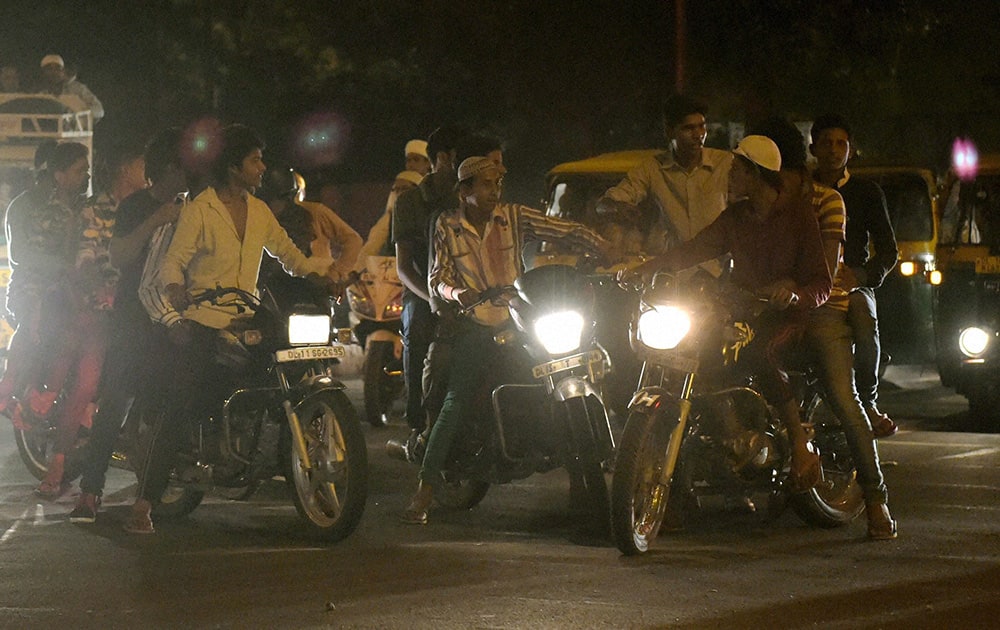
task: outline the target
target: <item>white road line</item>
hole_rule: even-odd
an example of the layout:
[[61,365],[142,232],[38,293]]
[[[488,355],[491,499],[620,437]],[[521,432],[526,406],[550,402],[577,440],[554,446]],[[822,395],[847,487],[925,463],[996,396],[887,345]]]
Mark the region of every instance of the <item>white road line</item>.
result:
[[960,459],[985,455],[1000,453],[1000,448],[993,447],[995,448],[983,448],[963,453],[937,457],[936,459],[939,460]]
[[26,520],[31,510],[30,506],[23,512],[19,518],[15,520],[9,528],[0,537],[0,546],[10,540],[20,524]]

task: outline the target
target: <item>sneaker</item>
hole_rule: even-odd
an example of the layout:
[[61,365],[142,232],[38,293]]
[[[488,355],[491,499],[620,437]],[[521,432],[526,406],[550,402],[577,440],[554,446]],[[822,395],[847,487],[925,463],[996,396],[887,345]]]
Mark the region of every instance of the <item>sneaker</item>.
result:
[[96,519],[97,510],[101,502],[101,497],[87,493],[80,494],[80,496],[76,505],[69,515],[69,521],[73,523],[94,523]]

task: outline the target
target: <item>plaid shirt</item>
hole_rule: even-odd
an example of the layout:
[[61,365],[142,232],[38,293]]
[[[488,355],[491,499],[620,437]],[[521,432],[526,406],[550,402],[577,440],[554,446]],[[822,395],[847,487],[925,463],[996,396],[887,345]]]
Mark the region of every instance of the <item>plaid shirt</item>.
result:
[[[466,219],[461,208],[444,213],[436,221],[433,237],[435,255],[429,274],[429,289],[432,296],[447,301],[458,302],[458,293],[465,288],[481,292],[488,288],[511,285],[524,270],[521,254],[525,242],[533,240],[555,241],[566,240],[570,246],[592,253],[599,253],[605,242],[595,232],[580,224],[547,216],[542,212],[517,204],[498,204],[492,212],[481,237]],[[509,316],[507,308],[487,303],[475,308],[471,314],[473,321],[485,326],[493,326],[505,322]]]

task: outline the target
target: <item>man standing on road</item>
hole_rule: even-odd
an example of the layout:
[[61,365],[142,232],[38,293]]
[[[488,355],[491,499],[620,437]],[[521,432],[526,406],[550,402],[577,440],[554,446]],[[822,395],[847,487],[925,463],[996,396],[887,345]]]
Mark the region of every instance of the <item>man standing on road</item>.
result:
[[397,274],[404,285],[402,325],[404,373],[407,389],[406,419],[411,431],[406,445],[406,457],[413,460],[416,440],[427,424],[422,395],[422,378],[425,358],[434,334],[436,319],[430,310],[428,286],[429,238],[433,225],[431,221],[440,213],[457,205],[455,190],[455,151],[465,134],[461,128],[449,125],[437,129],[428,137],[427,150],[433,160],[431,173],[424,177],[416,189],[404,192],[397,198],[392,229],[392,240],[395,244]]
[[[818,181],[837,190],[843,198],[847,213],[846,237],[843,256],[844,264],[840,282],[849,293],[848,318],[854,333],[854,368],[857,391],[876,437],[887,437],[896,433],[898,427],[888,416],[877,409],[878,375],[881,352],[874,291],[896,264],[899,253],[882,190],[875,183],[851,176],[846,167],[849,160],[852,140],[850,126],[840,116],[828,114],[816,118],[811,130],[812,142],[810,148],[817,161],[815,176]],[[870,254],[869,241],[874,245],[875,255]]]
[[[126,197],[118,207],[110,243],[111,262],[120,273],[111,317],[111,331],[101,380],[98,411],[94,419],[80,486],[81,494],[70,516],[71,523],[94,523],[115,440],[124,417],[146,383],[154,382],[163,366],[161,362],[149,361],[148,357],[161,354],[163,340],[140,301],[139,292],[140,280],[152,239],[161,227],[175,222],[180,211],[179,195],[187,190],[186,178],[181,165],[180,149],[182,133],[179,129],[168,129],[157,135],[145,150],[145,173],[152,185]],[[180,316],[174,311],[174,320]]]
[[664,103],[663,121],[669,146],[668,150],[649,158],[630,171],[620,183],[606,192],[596,205],[599,213],[635,214],[635,207],[649,197],[654,199],[660,211],[660,225],[647,236],[645,249],[647,254],[660,254],[675,245],[689,240],[716,219],[727,206],[729,173],[733,158],[730,152],[704,147],[707,132],[704,106],[685,95],[674,95]]

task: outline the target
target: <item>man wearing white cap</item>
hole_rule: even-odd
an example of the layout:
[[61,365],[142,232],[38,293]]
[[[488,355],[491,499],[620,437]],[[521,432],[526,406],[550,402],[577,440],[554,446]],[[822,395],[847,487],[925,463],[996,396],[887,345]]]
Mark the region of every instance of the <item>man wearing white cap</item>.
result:
[[431,162],[429,158],[427,148],[428,144],[425,140],[414,139],[406,143],[404,151],[405,159],[405,169],[408,171],[415,171],[424,176],[431,171]]
[[95,125],[104,115],[104,108],[99,99],[83,84],[77,80],[75,76],[71,77],[66,72],[64,60],[60,55],[48,54],[41,59],[42,84],[42,92],[49,93],[55,96],[66,95],[72,95],[77,97],[88,107]]
[[[585,226],[547,216],[542,212],[516,204],[500,203],[502,171],[495,161],[485,156],[473,156],[462,161],[458,169],[458,208],[441,214],[435,223],[433,235],[433,257],[428,282],[431,294],[440,300],[466,308],[479,301],[481,293],[489,288],[511,285],[524,270],[520,254],[526,240],[564,241],[571,246],[607,260],[611,245]],[[442,473],[451,447],[462,423],[466,422],[481,382],[491,378],[498,354],[503,351],[493,340],[494,329],[510,317],[507,307],[494,305],[487,300],[456,320],[447,391],[443,406],[431,431],[422,463],[419,487],[402,517],[406,523],[425,524],[435,487],[443,481]]]
[[392,223],[392,215],[399,195],[418,186],[423,177],[420,173],[408,170],[400,172],[396,176],[387,199],[385,211],[370,231],[366,240],[359,253],[355,267],[359,270],[364,269],[367,262],[367,257],[372,255],[379,256],[394,256],[390,238]]
[[729,206],[715,221],[690,240],[636,268],[634,272],[648,277],[660,269],[678,271],[729,253],[733,260],[732,282],[738,287],[767,297],[772,310],[758,318],[755,339],[741,352],[741,363],[757,375],[764,395],[777,410],[788,431],[792,444],[791,485],[797,490],[807,490],[818,483],[821,471],[819,459],[810,446],[801,423],[799,405],[780,363],[781,355],[790,345],[798,342],[804,333],[808,313],[826,301],[831,292],[832,280],[828,269],[818,223],[810,199],[782,196],[781,155],[774,142],[765,136],[753,135],[745,137],[733,152],[735,157],[729,179],[730,192],[738,201]]

